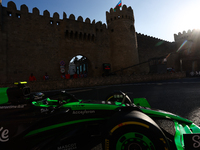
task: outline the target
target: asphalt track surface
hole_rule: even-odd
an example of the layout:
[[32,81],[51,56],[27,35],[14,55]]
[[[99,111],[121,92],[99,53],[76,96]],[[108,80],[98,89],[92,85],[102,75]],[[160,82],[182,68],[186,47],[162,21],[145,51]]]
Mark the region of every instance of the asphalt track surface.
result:
[[160,109],[166,111],[176,114],[180,116],[188,119],[192,121],[196,124],[200,126],[200,78],[188,78],[184,79],[180,79],[163,81],[158,82],[138,83],[118,85],[102,86],[87,88],[70,90],[69,93],[71,93],[77,97],[78,99],[105,100],[107,96],[108,95],[112,92],[122,90],[120,91],[126,92],[131,99],[136,98],[142,97],[147,99],[150,104],[152,108]]
[[[184,79],[180,79],[163,81],[155,82],[141,83],[137,83],[118,85],[99,86],[95,87],[88,88],[74,89],[69,90],[68,92],[74,94],[78,99],[93,100],[106,100],[107,95],[113,92],[118,91],[122,91],[126,93],[131,99],[136,98],[142,97],[147,99],[153,109],[154,108],[159,109],[173,113],[188,119],[192,121],[196,124],[200,126],[200,78],[186,78]],[[95,147],[91,150],[102,150],[102,145],[100,144]],[[171,128],[169,125],[169,131]]]

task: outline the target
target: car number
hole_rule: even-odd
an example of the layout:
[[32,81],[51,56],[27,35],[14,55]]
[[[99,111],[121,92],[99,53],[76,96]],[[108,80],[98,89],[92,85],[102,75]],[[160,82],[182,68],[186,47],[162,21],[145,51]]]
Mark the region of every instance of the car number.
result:
[[185,150],[197,150],[198,149],[199,150],[200,148],[200,134],[184,134],[183,136],[184,138]]

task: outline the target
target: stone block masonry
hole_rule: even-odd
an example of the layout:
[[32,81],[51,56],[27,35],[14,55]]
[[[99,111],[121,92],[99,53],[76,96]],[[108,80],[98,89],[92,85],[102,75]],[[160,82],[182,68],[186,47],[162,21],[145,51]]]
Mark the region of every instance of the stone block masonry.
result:
[[[59,61],[64,60],[66,64],[65,69],[67,73],[69,63],[72,58],[77,55],[85,56],[88,60],[88,77],[100,77],[103,73],[103,63],[111,63],[111,71],[113,71],[133,65],[139,62],[138,56],[137,41],[134,24],[134,18],[133,11],[131,7],[128,8],[124,5],[120,11],[118,7],[116,12],[111,9],[106,13],[107,21],[109,21],[108,25],[100,23],[102,21],[96,22],[93,19],[92,23],[88,17],[84,20],[80,15],[76,20],[74,15],[72,13],[68,18],[66,13],[63,13],[63,19],[60,19],[59,14],[55,12],[51,18],[50,13],[46,9],[41,16],[39,9],[33,8],[31,13],[26,5],[21,5],[20,10],[17,10],[15,2],[9,1],[6,8],[0,5],[0,24],[1,28],[0,33],[0,52],[1,56],[0,63],[0,82],[3,83],[27,80],[32,72],[38,80],[41,80],[46,71],[53,80],[59,80],[61,75]],[[131,74],[134,70],[129,70],[127,73]]]

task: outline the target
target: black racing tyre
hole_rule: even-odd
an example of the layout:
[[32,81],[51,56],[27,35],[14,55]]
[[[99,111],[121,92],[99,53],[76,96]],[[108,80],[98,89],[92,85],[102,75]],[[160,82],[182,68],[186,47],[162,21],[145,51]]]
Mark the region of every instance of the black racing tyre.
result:
[[109,136],[108,134],[106,139],[105,137],[105,150],[169,150],[169,148],[168,143],[164,134],[162,131],[156,124],[152,119],[143,113],[138,111],[132,111],[131,113],[127,114],[124,115],[123,118],[118,121],[112,119],[112,127],[109,125],[111,127],[109,131]]

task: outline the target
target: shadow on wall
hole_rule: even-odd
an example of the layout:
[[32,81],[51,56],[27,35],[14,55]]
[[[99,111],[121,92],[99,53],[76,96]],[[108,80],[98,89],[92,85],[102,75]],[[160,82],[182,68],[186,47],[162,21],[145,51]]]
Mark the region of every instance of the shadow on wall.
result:
[[[27,86],[29,86],[31,90],[31,92],[37,92],[41,91],[58,90],[65,89],[78,88],[82,88],[96,86],[110,85],[121,84],[125,84],[141,82],[157,81],[164,80],[173,79],[184,78],[186,77],[186,73],[184,72],[178,72],[176,73],[156,74],[146,75],[142,75],[122,76],[110,76],[106,77],[90,78],[71,79],[67,80],[52,80],[44,81],[28,82]],[[14,87],[14,84],[12,83],[7,83],[3,84],[0,84],[0,87]]]

